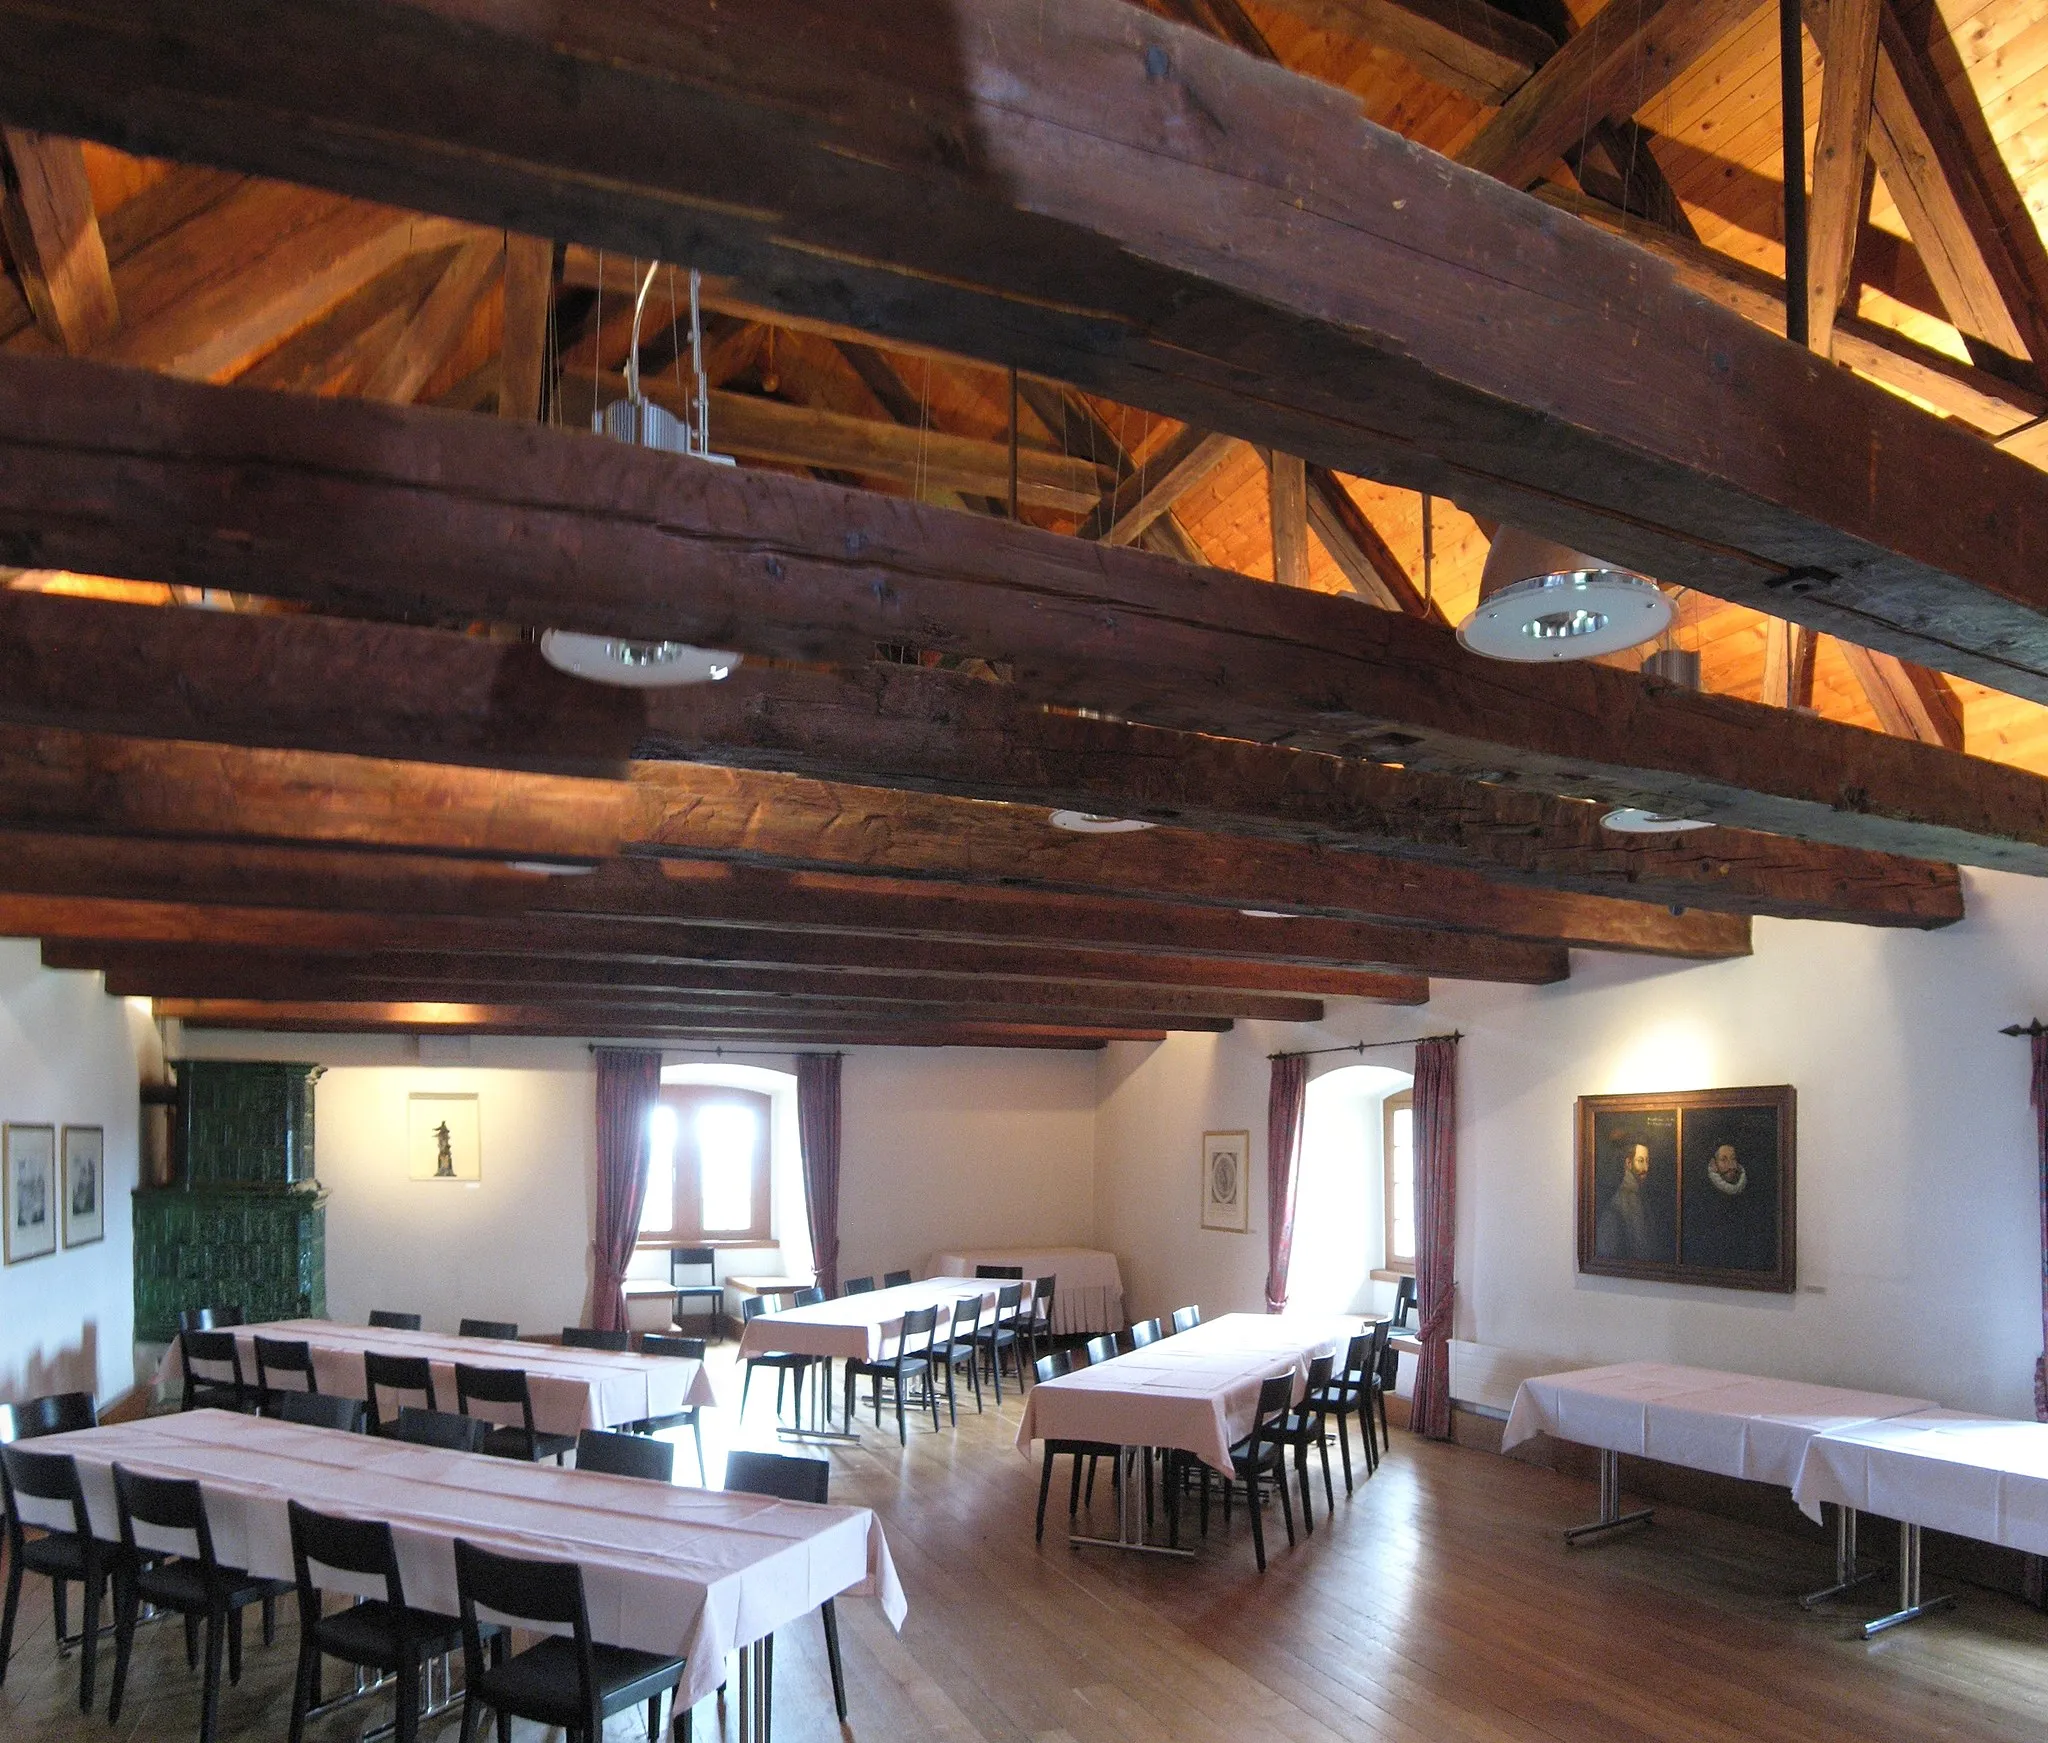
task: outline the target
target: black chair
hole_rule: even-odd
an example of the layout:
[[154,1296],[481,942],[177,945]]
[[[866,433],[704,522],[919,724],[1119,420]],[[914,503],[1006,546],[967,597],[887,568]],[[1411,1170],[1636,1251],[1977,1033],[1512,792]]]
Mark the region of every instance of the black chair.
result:
[[[0,1610],[0,1686],[4,1683],[14,1637],[24,1573],[35,1572],[51,1580],[55,1631],[60,1649],[68,1642],[68,1584],[80,1583],[85,1601],[80,1644],[79,1711],[92,1712],[101,1614],[112,1557],[93,1534],[74,1459],[70,1455],[13,1444],[0,1444],[0,1505],[4,1505],[7,1566],[4,1610]],[[17,1511],[20,1496],[69,1506],[72,1529],[41,1528],[41,1535],[28,1536]]]
[[367,1405],[361,1400],[310,1392],[286,1391],[278,1394],[266,1410],[267,1414],[277,1419],[301,1425],[357,1434],[365,1432],[367,1421]]
[[[121,1537],[121,1554],[117,1567],[116,1659],[109,1722],[119,1721],[141,1603],[186,1616],[188,1663],[193,1655],[192,1623],[203,1623],[205,1646],[199,1743],[212,1743],[217,1731],[223,1643],[230,1684],[239,1683],[242,1654],[242,1614],[252,1604],[262,1605],[263,1644],[273,1644],[275,1598],[294,1589],[290,1581],[262,1578],[217,1561],[200,1483],[191,1480],[154,1478],[132,1473],[116,1462],[112,1469]],[[195,1555],[159,1557],[138,1547],[137,1525],[192,1534]]]
[[[486,1708],[497,1716],[501,1743],[509,1738],[509,1719],[517,1717],[564,1729],[577,1743],[601,1743],[604,1718],[645,1701],[649,1740],[660,1737],[661,1696],[677,1689],[687,1669],[683,1659],[599,1644],[592,1640],[581,1568],[576,1565],[511,1558],[457,1539],[454,1548],[466,1677],[461,1743],[474,1743]],[[478,1607],[518,1621],[572,1630],[568,1636],[551,1635],[509,1659],[496,1650],[487,1664]]]
[[257,1395],[244,1378],[238,1341],[231,1330],[191,1330],[178,1333],[184,1377],[180,1409],[186,1412],[204,1407],[248,1413],[257,1407]]
[[[757,1452],[735,1451],[728,1455],[723,1487],[728,1491],[820,1504],[828,1502],[830,1467],[829,1461]],[[847,1719],[848,1709],[842,1665],[835,1602],[828,1598],[820,1605],[837,1716],[842,1723]],[[767,1673],[772,1685],[773,1649],[772,1636],[768,1648]]]
[[[746,1358],[740,1412],[743,1417],[753,1374],[757,1368],[766,1367],[777,1374],[776,1414],[780,1416],[783,1406],[785,1381],[792,1377],[796,1380],[795,1422],[798,1429],[802,1429],[804,1387],[814,1356],[789,1353],[774,1353]],[[755,1294],[742,1302],[743,1323],[749,1323],[767,1311],[766,1300]]]
[[1054,1342],[1053,1308],[1057,1284],[1056,1275],[1035,1279],[1030,1309],[1020,1324],[1020,1332],[1026,1346],[1024,1354],[1027,1362],[1034,1365],[1043,1354],[1052,1349]]
[[1149,1320],[1134,1323],[1129,1328],[1130,1345],[1132,1349],[1142,1348],[1160,1340],[1166,1334],[1161,1319],[1154,1318]]
[[395,1421],[389,1421],[383,1416],[378,1395],[381,1389],[400,1394],[425,1396],[427,1411],[437,1411],[438,1405],[431,1365],[426,1358],[366,1351],[364,1356],[365,1372],[365,1392],[371,1433],[388,1435],[395,1432]]
[[[1230,1450],[1234,1477],[1245,1484],[1258,1570],[1267,1570],[1261,1508],[1261,1484],[1271,1477],[1280,1498],[1290,1548],[1296,1541],[1281,1435],[1292,1411],[1294,1378],[1291,1372],[1270,1377],[1261,1384],[1252,1433]],[[1202,1527],[1207,1532],[1209,1475],[1204,1465],[1201,1489]],[[1226,1482],[1224,1490],[1225,1522],[1229,1522],[1234,1482]]]
[[1348,1418],[1359,1417],[1368,1478],[1377,1471],[1378,1453],[1372,1402],[1377,1376],[1376,1341],[1383,1341],[1387,1330],[1383,1322],[1375,1328],[1350,1338],[1343,1368],[1336,1372],[1325,1390],[1323,1404],[1326,1416],[1334,1421],[1338,1434],[1347,1496],[1354,1494],[1354,1479],[1349,1445]]
[[[310,1343],[303,1341],[273,1339],[258,1335],[253,1338],[259,1407],[268,1415],[274,1393],[280,1396],[286,1392],[319,1393],[319,1387],[314,1371]],[[273,1386],[272,1375],[300,1377],[304,1385],[286,1387]]]
[[956,1372],[964,1365],[969,1371],[977,1414],[983,1410],[980,1374],[980,1359],[983,1346],[983,1333],[980,1322],[985,1305],[980,1297],[966,1297],[955,1301],[948,1333],[933,1346],[934,1372],[944,1369],[948,1414],[952,1425],[957,1426]]
[[885,1273],[884,1280],[884,1287],[891,1288],[906,1286],[913,1281],[912,1274],[909,1270],[898,1270]]
[[465,1338],[505,1341],[517,1341],[519,1334],[517,1323],[464,1317],[459,1322],[458,1335]]
[[421,1314],[382,1310],[373,1310],[369,1313],[367,1323],[372,1328],[411,1331],[421,1331],[423,1322]]
[[[1069,1501],[1070,1530],[1082,1499],[1083,1463],[1086,1459],[1090,1494],[1098,1459],[1109,1458],[1120,1482],[1120,1448],[1113,1444],[1082,1440],[1053,1439],[1042,1442],[1044,1450],[1035,1524],[1035,1540],[1042,1543],[1044,1518],[1055,1458],[1065,1456],[1074,1459]],[[1065,1375],[1088,1364],[1077,1361],[1073,1352],[1058,1352],[1038,1359],[1034,1366],[1034,1377],[1039,1383]]]
[[881,1422],[881,1392],[885,1382],[893,1388],[900,1444],[907,1446],[906,1406],[910,1381],[921,1376],[935,1431],[939,1430],[938,1395],[933,1352],[938,1309],[930,1307],[908,1311],[903,1317],[895,1349],[874,1362],[850,1361],[846,1364],[844,1388],[845,1417],[850,1427],[854,1410],[857,1379],[868,1378],[872,1385],[872,1403],[878,1428]]
[[1020,1265],[1003,1265],[977,1264],[974,1274],[976,1279],[997,1280],[1022,1280],[1024,1268]]
[[1401,1276],[1397,1283],[1395,1299],[1390,1319],[1391,1329],[1398,1330],[1407,1329],[1409,1314],[1418,1306],[1418,1299],[1416,1278],[1411,1274]]
[[455,1370],[459,1413],[469,1415],[472,1402],[519,1406],[523,1417],[521,1426],[492,1426],[486,1432],[481,1449],[487,1455],[537,1462],[552,1457],[558,1464],[575,1445],[575,1435],[542,1433],[535,1428],[527,1373],[523,1370],[476,1367],[456,1363]]
[[700,1247],[671,1249],[670,1280],[676,1292],[675,1314],[678,1322],[685,1316],[686,1305],[691,1302],[710,1302],[707,1314],[713,1339],[723,1339],[725,1328],[725,1288],[717,1278],[715,1248]]
[[[302,1743],[308,1711],[320,1701],[320,1669],[323,1656],[393,1676],[397,1743],[414,1743],[419,1731],[421,1670],[430,1660],[459,1648],[462,1628],[457,1618],[411,1607],[406,1602],[392,1532],[389,1524],[327,1516],[288,1500],[288,1513],[298,1606],[300,1643],[289,1728],[289,1743]],[[384,1581],[385,1597],[358,1601],[330,1615],[323,1615],[322,1592],[313,1574],[316,1567]]]
[[[633,1432],[651,1436],[669,1428],[687,1426],[693,1433],[700,1475],[700,1484],[708,1484],[708,1473],[704,1455],[700,1406],[692,1405],[678,1411],[647,1419],[633,1425]],[[642,1355],[674,1359],[705,1360],[706,1341],[648,1333],[641,1336],[640,1347]]]
[[1088,1339],[1084,1347],[1089,1364],[1098,1363],[1109,1360],[1121,1353],[1118,1340],[1113,1334],[1104,1334]]
[[1327,1503],[1334,1514],[1334,1495],[1328,1451],[1327,1424],[1328,1395],[1331,1387],[1334,1364],[1333,1356],[1323,1355],[1311,1359],[1306,1378],[1306,1390],[1300,1406],[1290,1411],[1279,1431],[1280,1443],[1294,1454],[1305,1532],[1313,1534],[1313,1519],[1307,1461],[1308,1450],[1313,1446],[1320,1455]]
[[617,1353],[630,1353],[632,1333],[628,1330],[604,1331],[578,1327],[563,1327],[561,1342],[566,1347]]
[[481,1419],[435,1410],[407,1406],[401,1408],[397,1419],[387,1432],[400,1442],[468,1453],[481,1453],[490,1425]]
[[98,1423],[95,1400],[91,1393],[81,1391],[41,1396],[13,1406],[0,1406],[11,1419],[11,1429],[0,1429],[0,1445],[95,1427]]
[[243,1326],[245,1322],[244,1309],[239,1306],[205,1307],[180,1311],[177,1317],[178,1331],[205,1331]]
[[847,1280],[842,1287],[842,1296],[851,1296],[864,1293],[875,1292],[876,1282],[873,1276],[864,1276]]
[[575,1439],[576,1470],[650,1480],[664,1484],[673,1483],[674,1447],[669,1443],[643,1436],[585,1429]]
[[987,1357],[993,1381],[995,1404],[1001,1408],[1002,1366],[1004,1355],[1008,1354],[1014,1364],[1020,1393],[1024,1388],[1022,1321],[1022,1281],[1007,1283],[998,1291],[997,1302],[989,1322],[978,1334],[978,1346]]
[[1201,1322],[1201,1311],[1199,1306],[1189,1306],[1175,1311],[1171,1316],[1170,1322],[1172,1334],[1179,1334],[1196,1328]]

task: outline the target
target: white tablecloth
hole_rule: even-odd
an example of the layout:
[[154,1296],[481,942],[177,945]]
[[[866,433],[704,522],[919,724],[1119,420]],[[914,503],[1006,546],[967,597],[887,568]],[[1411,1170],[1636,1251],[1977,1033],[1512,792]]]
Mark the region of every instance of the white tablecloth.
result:
[[1647,1362],[1634,1362],[1530,1378],[1518,1388],[1503,1439],[1505,1450],[1543,1431],[1564,1440],[1714,1473],[1792,1487],[1813,1437],[1930,1408],[1925,1400]]
[[[583,1428],[615,1427],[717,1402],[705,1365],[688,1359],[595,1351],[534,1342],[465,1338],[435,1333],[360,1327],[321,1320],[297,1320],[234,1328],[246,1382],[256,1382],[255,1336],[308,1343],[321,1392],[354,1399],[365,1396],[363,1352],[425,1358],[431,1363],[439,1409],[452,1412],[457,1408],[454,1365],[525,1370],[538,1431],[571,1434]],[[517,1407],[476,1404],[472,1415],[507,1424],[517,1418]],[[174,1341],[164,1363],[164,1380],[174,1388],[182,1379],[181,1345]],[[385,1417],[395,1414],[396,1401],[384,1399]]]
[[1038,1383],[1028,1394],[1016,1445],[1028,1454],[1034,1440],[1081,1440],[1185,1450],[1222,1472],[1230,1469],[1230,1447],[1250,1433],[1262,1380],[1284,1371],[1293,1373],[1297,1398],[1304,1389],[1308,1364],[1318,1355],[1333,1354],[1341,1365],[1350,1339],[1362,1329],[1359,1319],[1285,1315],[1231,1314],[1063,1377]]
[[1929,1409],[1837,1430],[1810,1442],[1793,1485],[1794,1500],[1817,1518],[1821,1502],[1833,1502],[1889,1518],[2037,1554],[2048,1554],[2048,1424]]
[[[46,1438],[37,1448],[76,1457],[96,1536],[119,1540],[110,1466],[201,1481],[218,1557],[262,1576],[292,1578],[287,1500],[344,1516],[391,1523],[408,1602],[452,1615],[457,1608],[452,1542],[457,1536],[503,1553],[578,1563],[583,1569],[592,1632],[599,1642],[688,1658],[682,1700],[694,1705],[725,1679],[724,1657],[845,1593],[874,1595],[899,1628],[907,1608],[880,1525],[868,1509],[809,1505],[457,1453],[215,1411],[194,1411]],[[382,1587],[322,1570],[332,1589],[382,1597]],[[69,1527],[69,1518],[24,1502],[25,1519]],[[179,1549],[178,1534],[138,1533],[149,1546]]]
[[1021,1248],[965,1249],[935,1254],[926,1262],[926,1275],[972,1275],[980,1264],[1020,1266],[1027,1281],[1051,1275],[1056,1281],[1053,1309],[1053,1331],[1061,1336],[1097,1335],[1122,1329],[1125,1323],[1123,1289],[1118,1261],[1112,1252],[1075,1248]]
[[[880,1360],[886,1345],[898,1335],[904,1314],[926,1307],[939,1308],[938,1334],[947,1333],[955,1303],[978,1295],[990,1311],[1009,1280],[938,1277],[921,1282],[857,1294],[755,1317],[744,1326],[739,1351],[741,1358],[785,1353],[867,1361]],[[1023,1284],[1025,1304],[1031,1299],[1032,1283],[1027,1279]]]

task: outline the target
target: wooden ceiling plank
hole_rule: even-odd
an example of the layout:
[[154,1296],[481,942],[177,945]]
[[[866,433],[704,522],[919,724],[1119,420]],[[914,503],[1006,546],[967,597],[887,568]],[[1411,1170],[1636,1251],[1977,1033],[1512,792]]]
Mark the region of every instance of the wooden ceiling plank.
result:
[[[2032,560],[2006,529],[2034,522],[2035,476],[1835,371],[1836,379],[1641,272],[1640,261],[1476,178],[1460,177],[1359,119],[1354,100],[1110,0],[1071,0],[1052,35],[1026,0],[958,0],[945,52],[873,12],[733,19],[701,0],[679,0],[652,37],[600,8],[543,23],[515,11],[481,22],[456,0],[340,4],[111,0],[86,21],[7,0],[0,12],[0,102],[19,122],[247,167],[680,258],[770,285],[780,305],[984,355],[1356,473],[1439,494],[1681,584],[1760,606],[1792,570],[1828,573],[1798,617],[1915,659],[2010,688],[2048,662]],[[436,100],[454,81],[501,77],[518,96],[489,115]],[[1600,367],[1560,367],[1555,335],[1581,328],[1604,346]],[[252,101],[245,45],[260,19],[268,73]],[[1620,385],[1606,339],[1618,323],[1631,334]],[[932,155],[936,136],[978,141],[973,152]],[[822,95],[852,86],[873,99],[847,107]],[[587,99],[591,68],[603,67],[607,101]]]
[[501,343],[497,411],[499,417],[525,423],[537,420],[541,414],[549,324],[553,297],[554,246],[549,240],[507,232],[503,258],[503,334]]
[[1356,38],[1399,52],[1432,80],[1488,106],[1500,106],[1555,52],[1556,44],[1543,29],[1481,0],[1267,0],[1268,8],[1297,18],[1317,29]]
[[1823,357],[1831,353],[1834,322],[1850,287],[1849,274],[1860,226],[1882,0],[1825,0],[1825,30],[1817,38],[1823,49],[1825,69],[1814,153],[1808,224],[1809,345]]
[[505,237],[498,236],[464,243],[420,305],[390,351],[361,387],[362,398],[400,404],[411,403],[444,361],[465,330],[480,298],[501,275],[506,252]]
[[83,355],[109,339],[121,324],[119,303],[78,141],[9,126],[0,132],[0,147],[4,147],[4,195],[0,195],[0,224],[27,302],[47,337],[66,352]]
[[238,384],[282,391],[313,393],[343,391],[359,382],[386,355],[429,290],[445,272],[454,250],[444,249],[407,256],[303,328],[237,378]]

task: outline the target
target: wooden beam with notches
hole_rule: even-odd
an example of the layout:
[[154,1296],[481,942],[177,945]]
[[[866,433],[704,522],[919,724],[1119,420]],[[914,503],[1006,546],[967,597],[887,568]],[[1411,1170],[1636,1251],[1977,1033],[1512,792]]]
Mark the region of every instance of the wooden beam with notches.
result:
[[112,335],[120,324],[120,307],[80,148],[77,141],[8,127],[0,132],[0,170],[4,170],[4,189],[0,189],[0,226],[26,299],[46,337],[70,354],[85,354]]
[[[461,0],[81,0],[58,16],[31,0],[0,0],[0,111],[17,123],[268,173],[737,275],[779,307],[990,358],[1345,471],[1432,493],[1654,574],[2018,693],[2048,698],[2048,595],[2034,529],[2048,524],[2048,479],[1677,288],[1633,251],[1360,119],[1354,99],[1113,0],[1068,0],[1052,33],[1036,0],[900,0],[854,8],[812,0],[671,0],[657,29],[604,8],[481,16]],[[482,82],[505,97],[487,108],[446,103],[445,91]]]
[[1735,700],[1647,685],[1634,674],[1580,662],[1533,667],[1479,659],[1439,625],[1019,525],[771,473],[738,471],[570,434],[450,413],[212,388],[70,361],[0,358],[0,562],[301,598],[331,608],[466,622],[478,619],[690,642],[791,660],[862,665],[884,644],[1004,661],[1019,698],[1221,737],[1280,743],[1920,858],[2048,870],[2048,780]]

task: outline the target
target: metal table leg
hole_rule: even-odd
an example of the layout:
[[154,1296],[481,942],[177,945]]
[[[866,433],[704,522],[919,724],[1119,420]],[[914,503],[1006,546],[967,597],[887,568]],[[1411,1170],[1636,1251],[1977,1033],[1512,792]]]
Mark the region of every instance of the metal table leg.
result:
[[743,1647],[739,1653],[739,1743],[771,1743],[772,1711],[772,1640],[771,1636]]
[[1567,1544],[1571,1545],[1616,1530],[1648,1522],[1654,1517],[1650,1508],[1624,1514],[1620,1510],[1621,1490],[1618,1452],[1604,1448],[1599,1451],[1598,1475],[1600,1515],[1596,1521],[1566,1529],[1563,1535]]
[[1835,1584],[1803,1596],[1798,1600],[1802,1607],[1811,1610],[1820,1604],[1879,1577],[1882,1568],[1858,1569],[1858,1511],[1853,1507],[1837,1506],[1835,1510]]
[[1090,1546],[1115,1548],[1131,1552],[1192,1559],[1194,1549],[1147,1542],[1144,1506],[1139,1489],[1140,1463],[1145,1465],[1148,1477],[1151,1449],[1125,1445],[1118,1452],[1118,1536],[1114,1538],[1068,1535],[1070,1547]]
[[1902,1522],[1899,1563],[1899,1606],[1896,1611],[1863,1624],[1861,1631],[1866,1640],[1881,1632],[1954,1604],[1956,1598],[1951,1593],[1923,1599],[1921,1588],[1921,1527]]
[[814,1388],[812,1428],[777,1426],[778,1439],[797,1444],[822,1445],[859,1445],[859,1436],[853,1430],[853,1418],[849,1415],[844,1429],[834,1429],[831,1424],[831,1388],[829,1375],[830,1359],[821,1358],[814,1362],[808,1376]]

